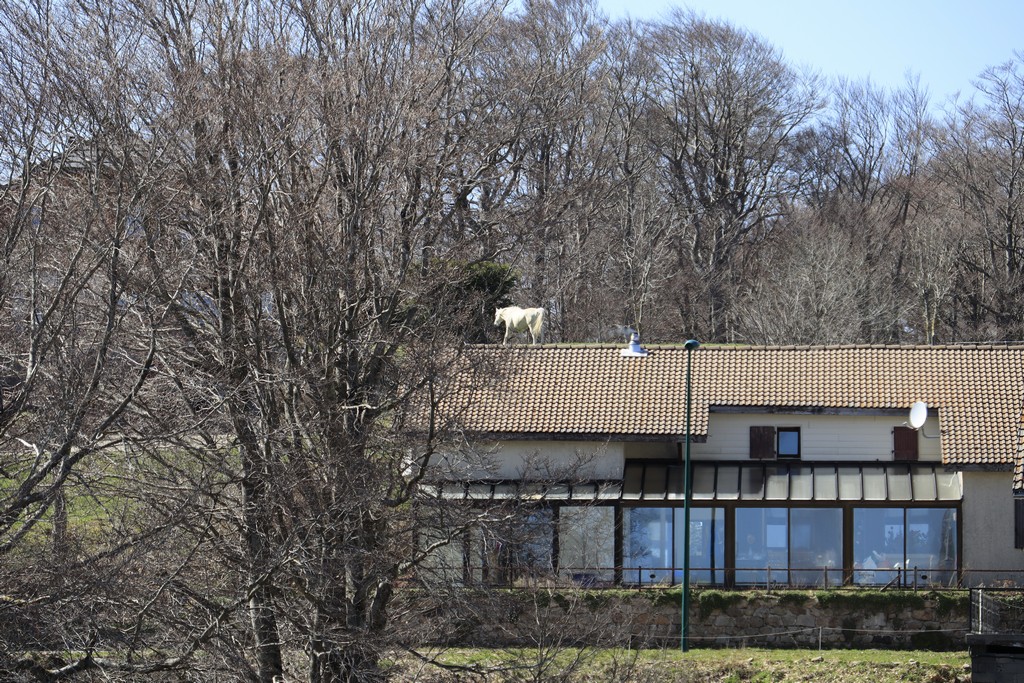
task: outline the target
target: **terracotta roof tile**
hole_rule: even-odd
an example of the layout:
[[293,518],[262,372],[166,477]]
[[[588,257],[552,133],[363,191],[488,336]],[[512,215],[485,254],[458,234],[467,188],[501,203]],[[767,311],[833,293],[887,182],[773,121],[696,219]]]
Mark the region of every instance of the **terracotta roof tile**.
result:
[[[693,435],[707,435],[708,406],[755,406],[904,409],[919,400],[938,410],[943,458],[946,464],[1008,466],[1016,462],[1015,487],[1024,489],[1024,469],[1018,461],[1024,456],[1021,440],[1024,393],[1024,347],[996,346],[895,347],[891,346],[779,347],[703,347],[692,352]],[[681,436],[685,429],[685,389],[686,351],[680,346],[652,346],[646,358],[621,357],[619,347],[479,347],[469,347],[466,356],[475,370],[459,376],[460,398],[449,405],[464,404],[465,391],[473,391],[469,405],[451,418],[470,432],[512,435]],[[479,372],[481,364],[492,371]]]

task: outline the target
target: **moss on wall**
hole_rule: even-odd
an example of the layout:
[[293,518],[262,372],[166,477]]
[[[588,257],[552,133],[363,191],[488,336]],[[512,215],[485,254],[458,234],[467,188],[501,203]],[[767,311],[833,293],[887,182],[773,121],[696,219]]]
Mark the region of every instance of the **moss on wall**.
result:
[[748,593],[737,591],[725,591],[709,589],[700,592],[697,601],[701,618],[707,618],[710,614],[716,610],[725,611],[731,606],[748,600]]
[[850,610],[874,610],[883,612],[910,609],[922,609],[925,605],[925,599],[921,593],[904,591],[882,591],[858,589],[854,590],[839,590],[817,591],[815,597],[820,605],[825,608],[842,608]]
[[[695,589],[690,603],[691,633],[699,633],[702,647],[727,647],[738,641],[770,647],[814,646],[821,642],[827,647],[862,647],[909,648],[943,650],[962,646],[962,638],[969,625],[969,595],[967,591],[884,591],[848,588],[831,590],[783,591],[733,591],[714,589]],[[666,647],[679,640],[681,593],[680,589],[571,589],[549,588],[467,592],[467,617],[453,635],[454,639],[467,638],[464,644],[533,642],[527,630],[540,628],[586,644],[600,631],[599,642],[627,642],[640,647]],[[449,608],[439,617],[458,617]],[[473,602],[482,601],[474,610]]]

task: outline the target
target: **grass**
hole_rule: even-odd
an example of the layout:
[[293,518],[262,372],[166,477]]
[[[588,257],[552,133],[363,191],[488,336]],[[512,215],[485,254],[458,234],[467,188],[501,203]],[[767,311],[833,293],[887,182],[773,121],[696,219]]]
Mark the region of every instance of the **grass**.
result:
[[686,653],[675,650],[623,650],[603,649],[547,651],[524,649],[491,650],[477,648],[447,650],[437,655],[438,660],[446,664],[477,669],[479,673],[470,675],[465,671],[455,674],[411,668],[398,680],[427,682],[472,680],[525,681],[620,681],[624,683],[646,683],[655,681],[671,683],[783,683],[788,682],[843,683],[965,683],[970,680],[969,657],[966,652],[859,650],[696,649]]

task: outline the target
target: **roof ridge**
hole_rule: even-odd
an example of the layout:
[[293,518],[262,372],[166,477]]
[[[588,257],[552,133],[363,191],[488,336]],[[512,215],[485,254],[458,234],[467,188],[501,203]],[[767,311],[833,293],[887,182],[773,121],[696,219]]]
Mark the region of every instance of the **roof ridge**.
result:
[[[986,350],[1024,351],[1024,342],[963,342],[931,345],[919,344],[858,344],[774,345],[734,344],[709,342],[701,344],[701,349],[723,351],[721,350],[798,351],[833,350],[953,350],[961,351]],[[538,345],[516,344],[510,346],[498,344],[466,344],[466,348],[517,351],[563,350],[612,350],[626,348],[626,342],[619,343],[609,342],[559,342]],[[643,342],[644,348],[663,350],[684,350],[684,342]]]

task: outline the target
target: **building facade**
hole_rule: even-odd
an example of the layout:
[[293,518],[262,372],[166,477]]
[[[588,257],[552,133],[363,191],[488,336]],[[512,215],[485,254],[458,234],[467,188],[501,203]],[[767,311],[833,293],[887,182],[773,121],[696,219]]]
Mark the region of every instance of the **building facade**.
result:
[[[469,369],[461,380],[474,396],[448,415],[467,438],[438,460],[426,497],[503,514],[484,515],[437,551],[434,565],[455,581],[497,583],[539,579],[588,585],[676,584],[682,577],[686,504],[686,445],[690,450],[689,543],[691,582],[720,586],[833,586],[842,584],[924,586],[995,585],[1017,582],[1024,559],[1015,535],[1014,469],[1020,446],[1021,405],[1024,398],[1024,347],[705,347],[692,351],[666,345],[630,357],[611,347],[473,348],[467,369],[482,361],[490,369],[487,382],[476,381]],[[918,429],[910,424],[909,410],[917,402],[928,406]],[[687,402],[687,372],[692,388]]]

